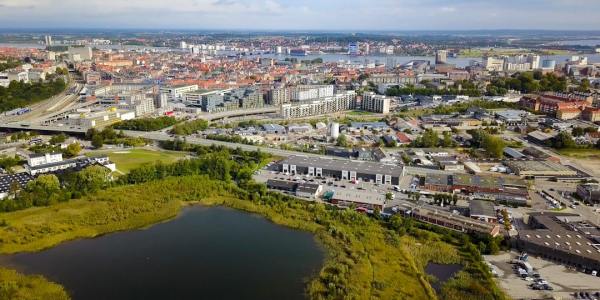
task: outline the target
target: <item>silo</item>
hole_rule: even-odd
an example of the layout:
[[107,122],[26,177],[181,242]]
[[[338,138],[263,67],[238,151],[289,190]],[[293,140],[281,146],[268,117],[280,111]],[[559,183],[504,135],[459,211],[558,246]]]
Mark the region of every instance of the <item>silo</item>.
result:
[[329,131],[330,136],[334,139],[337,139],[339,136],[340,129],[338,128],[340,127],[339,123],[333,122],[334,123],[330,123],[330,133]]

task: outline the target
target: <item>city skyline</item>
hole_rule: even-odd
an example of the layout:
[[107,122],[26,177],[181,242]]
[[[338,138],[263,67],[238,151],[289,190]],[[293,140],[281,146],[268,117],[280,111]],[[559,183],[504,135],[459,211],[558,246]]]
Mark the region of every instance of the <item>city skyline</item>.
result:
[[174,0],[167,3],[153,0],[109,1],[92,0],[83,2],[71,0],[62,1],[46,0],[0,0],[0,28],[71,28],[208,29],[261,30],[491,30],[499,29],[592,30],[600,28],[600,19],[594,17],[594,11],[600,10],[600,2],[589,0],[535,0],[525,3],[515,0],[499,1],[469,0],[428,0],[424,1],[406,0],[386,0],[373,3],[357,0],[306,1],[288,0]]

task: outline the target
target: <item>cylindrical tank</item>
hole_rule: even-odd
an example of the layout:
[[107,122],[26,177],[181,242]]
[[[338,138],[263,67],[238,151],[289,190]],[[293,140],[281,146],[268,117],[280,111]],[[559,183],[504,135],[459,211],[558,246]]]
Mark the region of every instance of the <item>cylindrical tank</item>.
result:
[[333,139],[337,139],[339,136],[340,129],[339,128],[339,123],[333,122],[334,123],[330,123],[330,135]]

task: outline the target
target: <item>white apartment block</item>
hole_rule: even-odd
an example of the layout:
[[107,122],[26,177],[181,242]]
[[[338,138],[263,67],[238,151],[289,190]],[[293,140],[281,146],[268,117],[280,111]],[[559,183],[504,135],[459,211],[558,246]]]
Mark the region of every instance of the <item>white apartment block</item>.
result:
[[46,153],[44,154],[31,154],[28,158],[28,165],[34,167],[36,166],[48,164],[60,162],[63,160],[62,155],[62,153]]
[[334,96],[334,85],[305,85],[303,86],[298,86],[291,88],[291,101],[304,101],[322,98],[330,97]]
[[362,110],[384,114],[388,114],[390,110],[390,105],[391,101],[388,97],[376,94],[372,92],[363,94],[361,105]]
[[329,97],[317,100],[310,101],[302,103],[284,104],[281,108],[281,114],[283,118],[287,119],[308,117],[309,116],[323,115],[343,111],[354,109],[356,105],[356,93],[353,91],[349,91],[337,94],[332,97]]
[[171,101],[180,101],[182,100],[185,93],[197,91],[199,89],[198,85],[184,85],[184,86],[162,87],[160,89],[160,94],[164,93],[168,94],[168,100]]

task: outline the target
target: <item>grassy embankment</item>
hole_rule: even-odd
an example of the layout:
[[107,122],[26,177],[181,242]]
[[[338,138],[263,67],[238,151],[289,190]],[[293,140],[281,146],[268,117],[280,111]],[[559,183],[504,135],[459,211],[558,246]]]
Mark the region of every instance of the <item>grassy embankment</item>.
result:
[[411,229],[408,235],[387,227],[384,223],[352,211],[332,209],[323,205],[294,200],[280,194],[250,192],[241,189],[233,183],[211,180],[204,176],[175,177],[134,185],[115,187],[84,198],[51,206],[0,214],[0,253],[10,253],[41,250],[71,239],[92,237],[111,232],[144,227],[176,216],[182,206],[188,203],[197,203],[205,205],[222,205],[262,215],[278,224],[312,232],[327,250],[327,259],[319,274],[308,284],[307,293],[311,299],[435,299],[436,295],[429,284],[430,277],[424,273],[425,264],[430,261],[441,263],[462,263],[466,265],[465,270],[443,287],[441,298],[447,299],[503,299],[491,278],[478,276],[483,271],[477,255],[462,250],[455,236],[416,228]]
[[12,300],[31,299],[58,300],[67,300],[69,297],[63,287],[57,284],[48,281],[43,277],[34,275],[28,276],[20,274],[15,271],[0,268],[0,299],[8,299]]
[[59,204],[51,207],[37,208],[0,215],[7,225],[0,228],[0,253],[10,253],[41,250],[67,240],[97,236],[105,233],[142,227],[174,217],[185,202],[194,202],[206,205],[222,205],[263,215],[275,223],[315,233],[328,251],[328,259],[319,276],[310,283],[309,292],[312,298],[319,298],[319,294],[328,292],[328,289],[345,289],[339,293],[354,295],[358,299],[374,298],[387,299],[394,298],[429,299],[435,296],[422,271],[418,268],[406,245],[408,240],[397,239],[393,245],[385,242],[390,238],[385,229],[369,218],[352,212],[339,214],[343,221],[333,220],[323,205],[311,205],[301,202],[285,202],[263,203],[259,201],[246,201],[228,196],[236,193],[236,187],[208,180],[204,177],[191,176],[174,178],[132,186],[118,187],[101,192],[86,199]]
[[458,263],[463,259],[455,247],[442,241],[442,236],[436,233],[419,230],[421,236],[401,235],[382,226],[378,221],[351,211],[332,210],[322,205],[299,201],[263,200],[241,200],[244,192],[234,185],[209,180],[200,176],[170,178],[133,186],[123,186],[110,189],[84,199],[42,208],[34,208],[17,212],[0,214],[0,219],[5,220],[7,225],[0,227],[0,253],[10,253],[41,250],[71,239],[93,237],[110,232],[144,227],[174,217],[185,203],[199,203],[205,205],[222,205],[262,215],[278,224],[312,232],[327,249],[327,259],[319,275],[310,282],[307,291],[311,299],[339,299],[335,295],[355,299],[433,299],[437,297],[428,282],[428,277],[424,272],[424,267],[428,261],[443,263]]
[[158,151],[143,149],[120,149],[118,150],[102,150],[85,153],[89,156],[100,155],[108,155],[111,161],[115,162],[118,170],[124,173],[128,173],[131,170],[141,166],[141,165],[149,163],[154,163],[158,161],[168,164],[176,161],[185,157],[185,153],[173,151],[162,150]]

